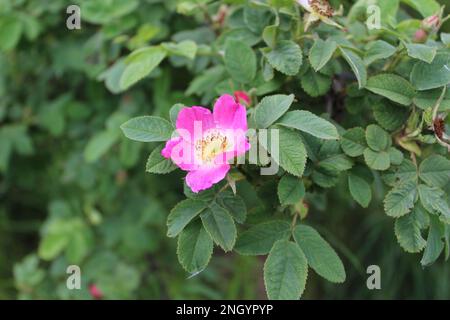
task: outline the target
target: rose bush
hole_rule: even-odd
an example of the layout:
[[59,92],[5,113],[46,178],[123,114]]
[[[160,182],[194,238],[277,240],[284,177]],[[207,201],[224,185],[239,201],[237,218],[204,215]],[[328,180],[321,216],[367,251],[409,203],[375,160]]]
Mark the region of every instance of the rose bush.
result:
[[[450,249],[450,172],[448,122],[450,103],[450,35],[446,29],[447,13],[437,0],[363,0],[355,1],[293,0],[182,0],[178,1],[98,0],[76,1],[81,10],[81,29],[69,30],[65,27],[67,1],[58,0],[49,5],[21,0],[0,2],[0,158],[1,186],[0,225],[4,259],[0,267],[0,276],[10,280],[13,261],[14,282],[1,280],[1,293],[9,297],[17,289],[21,298],[243,298],[298,299],[304,293],[310,297],[448,297],[448,260]],[[366,289],[365,268],[373,263],[382,266],[383,292],[371,292]],[[66,268],[70,263],[82,267],[82,291],[69,291],[65,286]]]

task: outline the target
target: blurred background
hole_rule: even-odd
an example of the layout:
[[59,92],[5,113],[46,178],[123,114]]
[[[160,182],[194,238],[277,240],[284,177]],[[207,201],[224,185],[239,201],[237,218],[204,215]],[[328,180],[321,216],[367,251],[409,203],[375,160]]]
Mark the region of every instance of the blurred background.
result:
[[[182,172],[176,171],[164,176],[145,174],[145,163],[148,155],[156,145],[133,142],[124,138],[118,126],[132,116],[150,114],[168,118],[168,110],[174,103],[195,104],[204,93],[200,90],[185,93],[192,79],[209,61],[204,59],[187,66],[182,60],[167,60],[145,80],[125,92],[117,92],[117,85],[107,76],[116,70],[108,68],[118,59],[133,50],[149,43],[193,37],[200,43],[211,43],[217,36],[202,21],[176,13],[176,0],[91,0],[87,10],[81,12],[81,30],[68,30],[66,9],[72,2],[61,0],[0,0],[0,299],[265,299],[262,269],[265,257],[245,257],[216,250],[208,269],[191,278],[180,266],[176,254],[176,240],[166,237],[166,217],[172,206],[183,198]],[[375,199],[369,209],[363,211],[348,195],[342,181],[313,203],[309,217],[338,252],[345,264],[348,279],[341,285],[328,283],[311,272],[303,299],[450,299],[450,265],[441,260],[426,269],[421,268],[419,255],[405,253],[395,239],[392,219],[384,214],[381,201],[385,191],[381,181],[376,181]],[[82,290],[68,290],[66,269],[69,264],[79,265],[82,273]],[[373,264],[381,266],[382,290],[368,290],[366,268]],[[353,1],[342,1],[346,7]]]

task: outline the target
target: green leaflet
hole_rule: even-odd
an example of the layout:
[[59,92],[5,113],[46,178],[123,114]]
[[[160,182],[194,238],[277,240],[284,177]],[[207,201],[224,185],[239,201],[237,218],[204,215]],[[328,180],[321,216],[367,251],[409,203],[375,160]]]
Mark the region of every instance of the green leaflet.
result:
[[293,242],[285,240],[279,240],[274,244],[264,265],[264,280],[268,298],[274,300],[297,299],[302,295],[305,287],[308,271],[307,260],[304,254],[297,244]]

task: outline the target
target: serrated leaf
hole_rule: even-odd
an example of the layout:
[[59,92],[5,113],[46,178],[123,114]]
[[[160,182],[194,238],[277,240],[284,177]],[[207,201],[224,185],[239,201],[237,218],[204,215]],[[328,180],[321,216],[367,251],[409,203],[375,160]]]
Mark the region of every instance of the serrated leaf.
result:
[[152,47],[148,47],[139,49],[133,52],[126,58],[125,63],[126,65],[120,79],[120,88],[123,90],[127,89],[134,84],[152,72],[161,62],[166,56],[167,52],[165,49],[159,46]]
[[389,149],[392,144],[392,141],[391,137],[388,132],[387,132],[379,126],[377,125],[372,125],[374,124],[370,125],[366,128],[366,140],[368,145],[372,150],[377,151],[385,151]]
[[[303,174],[305,168],[307,157],[307,153],[305,148],[301,137],[299,133],[289,129],[283,128],[279,128],[279,158],[274,160],[285,170],[293,175],[301,177]],[[273,152],[271,152],[272,158],[273,156]],[[272,145],[270,151],[273,147]]]
[[249,45],[242,41],[234,39],[229,39],[226,43],[225,53],[224,57],[225,65],[226,69],[231,76],[234,80],[240,83],[249,83],[255,78],[257,66],[256,65],[256,57],[254,52]]
[[324,41],[320,39],[316,39],[314,44],[310,50],[309,55],[309,60],[311,65],[316,72],[323,68],[328,62],[331,58],[337,48],[336,42],[328,39],[329,40]]
[[283,205],[292,205],[298,202],[304,197],[305,193],[305,188],[302,180],[296,177],[288,175],[284,175],[280,180],[277,191],[280,202]]
[[197,51],[197,45],[194,41],[190,40],[184,40],[178,43],[163,43],[161,44],[163,48],[167,50],[167,52],[173,55],[185,57],[192,60],[195,58]]
[[162,118],[154,116],[141,116],[129,120],[120,126],[125,136],[130,139],[141,142],[153,142],[164,141],[169,140],[174,129],[170,123],[166,120]]
[[231,216],[228,211],[217,204],[213,203],[201,215],[201,219],[204,227],[211,237],[215,243],[219,245],[223,250],[227,252],[232,250],[236,240],[237,233],[235,224]]
[[442,240],[442,228],[437,218],[433,216],[430,216],[430,227],[428,235],[427,240],[426,246],[421,260],[421,265],[426,266],[430,265],[435,262],[441,253],[444,248],[444,244]]
[[269,63],[274,69],[286,75],[294,76],[298,73],[302,64],[302,53],[301,49],[295,42],[288,40],[280,40],[275,47],[267,52],[263,52]]
[[326,120],[308,111],[302,110],[297,110],[286,113],[277,123],[277,124],[299,130],[310,134],[318,138],[325,139],[339,139],[339,135],[336,128],[333,124]]
[[340,142],[342,150],[349,156],[353,157],[357,157],[363,154],[365,149],[367,148],[365,136],[365,130],[359,127],[349,129],[343,134]]
[[159,145],[161,146],[156,147],[151,153],[147,161],[146,166],[146,171],[150,173],[161,174],[165,174],[171,172],[177,168],[177,166],[169,159],[165,158],[161,155],[161,151],[164,147],[164,145]]
[[419,91],[428,90],[438,88],[446,85],[450,83],[450,54],[442,52],[443,53],[439,52],[431,64],[424,62],[420,61],[415,64],[412,70],[410,77],[412,85]]
[[400,108],[389,103],[382,102],[374,105],[373,110],[374,117],[380,126],[387,130],[393,131],[399,128],[404,125],[406,121],[410,111],[406,108]]
[[279,240],[274,245],[264,265],[264,280],[268,298],[272,300],[278,300],[299,299],[303,292],[306,284],[308,269],[306,257],[297,244],[286,240]]
[[364,59],[364,64],[369,65],[378,60],[382,59],[386,59],[393,55],[396,51],[395,47],[386,42],[381,40],[376,40],[378,41],[371,42],[367,47],[367,51],[365,52]]
[[386,196],[384,200],[384,208],[387,215],[393,217],[400,217],[409,213],[414,206],[417,198],[417,186],[415,182],[408,181],[408,182],[401,183],[394,187]]
[[437,51],[437,47],[431,47],[425,44],[409,43],[410,44],[406,44],[407,52],[410,57],[424,61],[427,63],[431,63],[434,59],[436,55]]
[[400,165],[403,161],[404,160],[404,156],[402,152],[397,149],[393,147],[392,146],[389,150],[390,161],[392,165]]
[[364,159],[367,165],[371,168],[375,170],[382,171],[389,169],[390,165],[390,158],[389,153],[385,151],[377,152],[372,150],[368,148],[366,148],[364,152]]
[[167,220],[167,224],[168,228],[167,235],[169,237],[174,237],[178,235],[190,221],[206,209],[206,203],[202,201],[198,200],[191,199],[187,199],[180,202],[173,208],[168,216]]
[[190,273],[197,273],[204,269],[208,264],[213,252],[213,242],[211,238],[204,228],[199,220],[189,224],[179,235],[177,245],[177,255],[180,263],[185,270]]
[[430,16],[438,12],[440,8],[440,6],[438,2],[434,0],[402,0],[402,1],[416,10],[425,18]]
[[401,77],[397,75],[393,74],[382,74],[371,77],[368,81],[366,88],[370,91],[374,93],[385,97],[393,101],[403,105],[408,106],[411,104],[416,93],[414,88],[408,81]]
[[362,207],[367,208],[372,198],[372,193],[370,185],[363,179],[358,176],[351,174],[349,174],[348,179],[348,181],[350,193],[355,201],[359,203]]
[[[414,104],[421,109],[425,110],[436,105],[436,103],[442,94],[442,89],[433,89],[435,90],[423,91],[419,92],[414,99]],[[450,110],[450,90],[447,90],[439,107],[439,111],[445,111]]]
[[341,283],[345,281],[346,276],[344,267],[341,260],[334,250],[320,235],[314,228],[304,225],[297,225],[294,230],[293,235],[295,240],[305,255],[309,266],[318,274],[328,280],[335,283]]
[[421,162],[419,169],[419,175],[422,180],[426,183],[431,186],[443,188],[450,180],[450,160],[440,155],[432,155]]
[[290,107],[294,100],[294,95],[284,95],[278,94],[264,97],[261,101],[255,108],[255,121],[259,129],[260,128],[267,128],[283,115]]
[[442,189],[435,187],[430,187],[423,184],[420,184],[418,188],[420,200],[424,208],[429,212],[433,214],[441,214],[441,219],[446,223],[450,223],[450,208],[445,198],[445,193]]
[[367,72],[363,61],[359,56],[349,49],[344,49],[346,48],[339,47],[342,54],[344,58],[350,66],[354,73],[358,81],[358,84],[360,89],[366,86],[367,80]]
[[301,77],[301,85],[303,89],[308,95],[312,97],[316,97],[324,95],[330,90],[332,81],[330,77],[316,72],[310,67],[307,72]]
[[281,220],[275,220],[267,222],[261,223],[253,226],[239,235],[234,250],[240,254],[245,255],[263,255],[269,253],[275,242],[282,239],[288,240],[291,232],[289,223]]
[[412,253],[416,253],[422,251],[426,244],[426,242],[423,238],[420,229],[420,225],[416,217],[416,212],[418,209],[414,208],[414,210],[410,213],[395,220],[395,233],[398,241],[401,247],[406,251]]
[[247,209],[245,203],[241,197],[232,193],[233,192],[225,191],[220,193],[219,193],[216,200],[219,205],[227,210],[238,223],[244,223],[247,215]]

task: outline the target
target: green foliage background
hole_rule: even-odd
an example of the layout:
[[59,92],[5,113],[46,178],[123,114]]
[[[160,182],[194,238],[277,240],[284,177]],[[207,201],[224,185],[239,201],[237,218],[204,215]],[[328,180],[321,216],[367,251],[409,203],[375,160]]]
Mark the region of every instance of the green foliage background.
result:
[[[173,206],[185,198],[182,179],[184,174],[178,170],[163,176],[144,174],[147,156],[158,144],[133,142],[123,136],[119,126],[132,117],[140,115],[156,115],[168,119],[170,107],[176,103],[188,105],[209,105],[214,98],[230,88],[217,86],[223,70],[211,68],[207,78],[198,77],[219,58],[207,49],[210,44],[224,42],[220,27],[209,21],[224,2],[237,7],[247,1],[198,1],[203,12],[190,12],[196,1],[154,0],[92,0],[81,2],[82,30],[68,30],[65,25],[67,17],[66,10],[71,1],[0,0],[0,299],[91,299],[89,285],[95,284],[107,299],[159,299],[163,298],[250,299],[266,297],[262,272],[265,257],[240,256],[234,252],[225,253],[217,248],[208,268],[192,278],[178,264],[175,239],[167,237],[166,217]],[[450,267],[442,257],[430,267],[421,268],[419,254],[406,254],[398,244],[394,232],[394,220],[384,213],[382,200],[389,189],[376,174],[370,206],[363,210],[348,192],[347,176],[339,176],[335,186],[310,195],[311,207],[307,218],[335,249],[344,262],[347,278],[343,284],[327,283],[311,270],[303,298],[331,299],[336,298],[409,298],[450,299]],[[185,39],[195,40],[200,55],[192,61],[189,56],[174,55],[165,60],[142,81],[124,91],[114,74],[123,72],[125,58],[130,52],[146,45],[167,42],[177,43]],[[317,115],[326,111],[321,85],[330,88],[321,74],[316,87],[309,89],[307,81],[287,84],[285,89],[301,93],[306,99],[299,103],[311,106]],[[339,118],[354,117],[350,124],[371,123],[355,111],[361,101],[357,93],[353,97],[349,88],[349,98]],[[66,267],[70,264],[80,265],[82,272],[82,290],[66,290]],[[369,291],[366,287],[366,266],[378,264],[382,271],[382,290]],[[420,18],[419,13],[404,7],[398,16]],[[260,196],[268,202],[275,189],[270,184]],[[262,201],[250,195],[246,200],[248,206]],[[262,95],[279,89],[261,87]],[[261,41],[249,32],[246,41]],[[354,23],[352,32],[357,35],[361,24]],[[353,1],[342,1],[347,12]],[[265,27],[263,16],[256,20]],[[191,49],[182,48],[184,55]],[[341,1],[330,1],[335,5]]]

